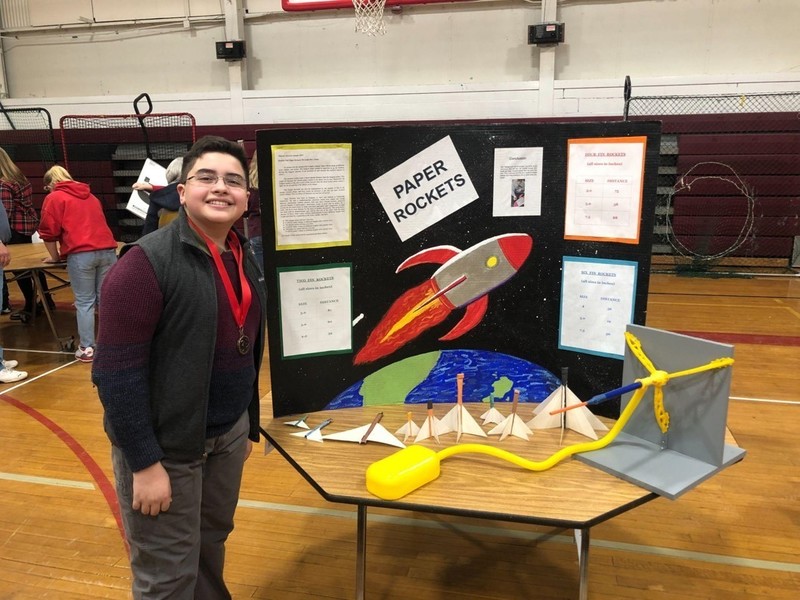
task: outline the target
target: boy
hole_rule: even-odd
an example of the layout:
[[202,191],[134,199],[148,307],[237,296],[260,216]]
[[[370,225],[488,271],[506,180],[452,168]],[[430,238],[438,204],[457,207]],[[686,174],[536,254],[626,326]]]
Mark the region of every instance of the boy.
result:
[[258,436],[259,403],[258,374],[263,353],[266,292],[263,278],[245,240],[231,228],[247,209],[247,160],[241,145],[210,135],[197,141],[185,156],[178,190],[182,207],[176,220],[128,247],[103,284],[97,356],[93,366],[93,378],[105,411],[105,428],[111,442],[117,493],[131,553],[134,599],[231,598],[223,579],[224,544],[231,531],[244,462]]

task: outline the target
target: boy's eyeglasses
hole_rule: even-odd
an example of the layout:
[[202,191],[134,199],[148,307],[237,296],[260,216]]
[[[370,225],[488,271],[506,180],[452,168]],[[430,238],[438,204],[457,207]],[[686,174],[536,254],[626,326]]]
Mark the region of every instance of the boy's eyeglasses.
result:
[[222,179],[224,184],[229,188],[238,189],[247,189],[247,182],[243,177],[237,174],[232,174],[218,175],[213,172],[205,172],[201,171],[192,176],[187,177],[186,181],[195,180],[193,181],[199,184],[208,187],[215,185],[219,179]]

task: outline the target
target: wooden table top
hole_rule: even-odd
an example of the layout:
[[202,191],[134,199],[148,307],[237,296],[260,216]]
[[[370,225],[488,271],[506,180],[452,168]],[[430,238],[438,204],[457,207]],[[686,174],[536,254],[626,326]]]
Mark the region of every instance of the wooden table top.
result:
[[[33,243],[29,244],[14,244],[7,246],[11,255],[11,262],[5,268],[6,271],[27,271],[32,269],[61,268],[66,268],[66,262],[52,263],[46,263],[42,262],[44,258],[48,258],[49,254],[44,243]],[[120,241],[117,246],[117,252],[123,244]]]
[[66,264],[65,262],[57,263],[42,263],[43,259],[49,257],[49,253],[43,243],[33,243],[29,244],[14,244],[7,246],[11,255],[11,262],[4,269],[8,271],[22,271],[39,268],[59,267],[63,268]]
[[[537,472],[527,470],[500,459],[481,454],[468,453],[452,456],[442,461],[440,477],[396,501],[381,500],[367,491],[365,473],[370,464],[397,451],[395,447],[371,442],[364,444],[327,440],[321,443],[290,435],[301,430],[284,424],[294,418],[289,416],[271,420],[264,429],[273,445],[328,501],[451,514],[571,528],[590,527],[657,497],[651,492],[569,458],[547,471]],[[424,404],[362,407],[313,412],[308,416],[307,423],[312,428],[328,417],[334,420],[321,432],[325,435],[368,424],[380,410],[385,414],[380,424],[393,433],[405,424],[408,411],[417,425],[423,425],[427,412]],[[563,446],[590,440],[572,431],[565,432],[562,445],[559,430],[536,430],[529,440],[508,436],[501,442],[497,435],[486,437],[463,434],[459,443],[477,443],[493,445],[533,461],[543,460]],[[439,445],[432,438],[419,443],[436,451],[456,444],[456,433],[441,435]],[[464,403],[468,411],[480,423],[478,416],[489,408],[484,403]],[[522,404],[518,413],[527,422],[532,418],[534,405]],[[433,412],[440,419],[452,408],[453,404],[436,404]],[[503,414],[510,413],[510,405],[496,404]]]

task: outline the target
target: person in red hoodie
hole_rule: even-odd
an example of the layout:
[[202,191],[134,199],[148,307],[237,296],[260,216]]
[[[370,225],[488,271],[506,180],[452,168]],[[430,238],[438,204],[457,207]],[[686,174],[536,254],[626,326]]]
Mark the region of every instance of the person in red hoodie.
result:
[[92,362],[95,350],[95,307],[100,303],[100,288],[105,275],[117,259],[116,252],[117,244],[106,221],[100,200],[91,193],[89,185],[74,180],[62,166],[53,166],[44,174],[43,181],[45,188],[49,193],[44,199],[38,231],[50,255],[44,262],[53,263],[66,261],[77,312],[77,322],[80,344],[74,356],[82,362]]

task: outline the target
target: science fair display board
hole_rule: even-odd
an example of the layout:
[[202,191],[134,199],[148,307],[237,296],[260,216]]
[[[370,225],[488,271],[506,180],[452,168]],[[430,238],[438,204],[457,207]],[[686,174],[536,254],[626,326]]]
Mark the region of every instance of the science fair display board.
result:
[[[645,323],[661,129],[658,123],[594,122],[588,123],[466,122],[368,126],[290,127],[257,131],[272,395],[274,417],[347,406],[454,402],[459,375],[465,402],[541,402],[569,376],[569,387],[583,400],[621,385],[626,325]],[[598,406],[603,415],[617,416],[619,401]]]

